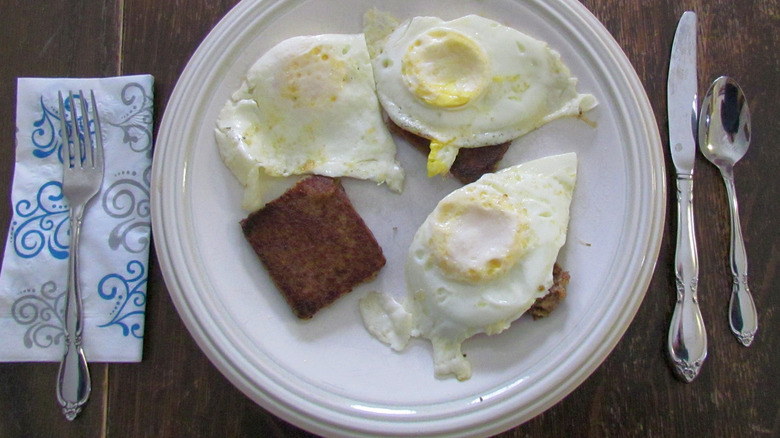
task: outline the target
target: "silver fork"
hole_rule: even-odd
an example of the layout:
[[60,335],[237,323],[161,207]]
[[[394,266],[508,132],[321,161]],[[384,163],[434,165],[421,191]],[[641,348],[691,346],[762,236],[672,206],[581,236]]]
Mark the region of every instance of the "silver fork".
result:
[[68,93],[70,108],[70,121],[66,121],[65,105],[62,92],[58,92],[61,132],[63,144],[62,154],[63,168],[63,193],[70,203],[70,249],[66,309],[64,321],[65,329],[65,352],[59,368],[57,383],[57,397],[63,413],[69,421],[75,419],[88,399],[91,391],[91,384],[88,366],[82,346],[82,330],[83,326],[82,297],[79,281],[79,251],[80,232],[83,215],[87,205],[101,188],[104,172],[103,147],[100,122],[94,92],[90,90],[92,117],[94,122],[95,142],[91,139],[89,114],[85,93],[79,90],[80,112],[77,107],[72,90]]

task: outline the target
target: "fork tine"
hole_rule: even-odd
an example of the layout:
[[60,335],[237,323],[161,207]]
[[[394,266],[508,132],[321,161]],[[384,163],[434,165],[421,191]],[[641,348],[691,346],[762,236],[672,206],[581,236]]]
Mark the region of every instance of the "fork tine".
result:
[[71,116],[70,121],[71,132],[69,137],[72,141],[72,145],[69,150],[70,153],[69,158],[70,167],[81,166],[81,154],[82,144],[81,135],[78,124],[78,114],[73,93],[69,89],[68,96],[69,94]]
[[87,103],[83,90],[79,90],[81,113],[81,131],[83,134],[84,158],[79,160],[81,167],[87,166],[92,168],[94,165],[94,150],[89,127],[89,115]]
[[95,146],[94,166],[99,167],[103,167],[103,151],[102,132],[100,118],[95,96],[94,91],[90,90],[91,99],[93,111],[93,116],[95,124],[95,140],[96,148]]
[[62,146],[62,159],[64,164],[67,159],[68,168],[71,164],[71,156],[70,137],[68,128],[66,120],[66,116],[63,99],[62,92],[58,90],[58,98],[60,118],[60,123]]

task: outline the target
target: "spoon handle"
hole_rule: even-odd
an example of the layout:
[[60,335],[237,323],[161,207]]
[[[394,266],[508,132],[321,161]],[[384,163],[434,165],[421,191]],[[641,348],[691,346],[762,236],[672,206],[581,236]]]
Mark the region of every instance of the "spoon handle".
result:
[[693,198],[692,190],[693,186],[692,175],[678,175],[677,182],[678,212],[677,217],[677,235],[675,259],[675,269],[677,292],[677,300],[672,317],[668,338],[668,352],[678,376],[686,382],[691,382],[698,374],[707,354],[707,336],[697,297],[698,273],[698,261],[692,204]]
[[723,172],[723,178],[726,186],[730,209],[731,227],[730,252],[731,269],[733,277],[733,284],[729,307],[729,320],[731,329],[741,344],[747,347],[751,345],[758,327],[758,318],[756,308],[748,286],[748,270],[747,257],[742,234],[733,175],[728,172]]

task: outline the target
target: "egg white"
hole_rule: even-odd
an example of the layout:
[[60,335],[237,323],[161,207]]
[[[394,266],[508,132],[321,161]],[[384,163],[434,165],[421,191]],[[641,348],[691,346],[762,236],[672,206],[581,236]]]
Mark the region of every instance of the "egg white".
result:
[[430,176],[447,172],[461,147],[476,147],[498,144],[513,140],[557,118],[568,116],[577,116],[597,105],[596,99],[590,94],[579,94],[576,89],[577,80],[563,63],[559,54],[545,43],[487,18],[471,15],[448,21],[435,17],[415,17],[395,26],[387,15],[371,10],[364,18],[364,30],[370,50],[379,101],[391,120],[403,129],[432,140],[427,170]]
[[395,159],[396,147],[383,119],[376,95],[371,64],[363,35],[326,34],[290,38],[279,43],[259,58],[249,70],[241,86],[225,104],[218,117],[215,134],[222,160],[245,187],[244,208],[252,211],[264,204],[263,190],[266,178],[305,174],[317,174],[334,177],[345,176],[385,183],[394,191],[401,191],[404,176],[403,171]]
[[423,337],[432,341],[435,376],[442,377],[453,375],[462,381],[471,377],[471,365],[461,352],[461,342],[478,333],[493,335],[505,330],[532,306],[536,299],[546,295],[553,282],[553,266],[566,239],[570,205],[576,180],[577,157],[574,152],[535,160],[485,175],[477,181],[453,192],[442,200],[417,231],[409,250],[406,266],[407,295],[401,307],[387,295],[372,293],[361,299],[360,306],[365,326],[376,338],[397,350],[403,349],[410,337]]

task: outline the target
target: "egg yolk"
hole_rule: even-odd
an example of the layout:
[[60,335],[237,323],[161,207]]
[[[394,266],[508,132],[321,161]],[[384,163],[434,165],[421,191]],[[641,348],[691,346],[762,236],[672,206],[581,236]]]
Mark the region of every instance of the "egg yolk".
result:
[[434,29],[422,35],[412,43],[402,61],[402,76],[406,85],[415,96],[430,105],[443,108],[452,108],[464,105],[478,97],[488,85],[490,80],[490,68],[487,55],[476,42],[464,34],[447,29]]
[[458,150],[457,148],[450,148],[446,147],[453,141],[445,141],[431,140],[427,164],[427,172],[429,177],[446,173],[449,169],[457,154]]
[[448,277],[473,284],[486,282],[499,277],[513,266],[522,255],[529,244],[529,231],[528,218],[512,206],[506,195],[476,192],[468,195],[467,199],[451,199],[441,205],[433,227],[430,242],[434,261]]

